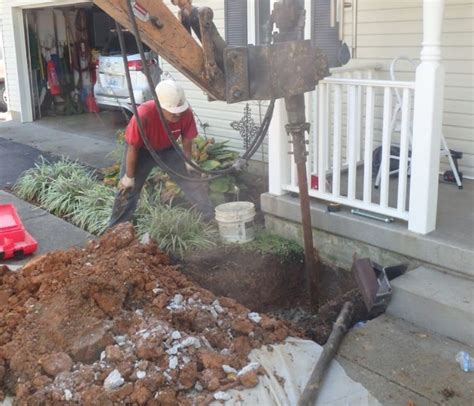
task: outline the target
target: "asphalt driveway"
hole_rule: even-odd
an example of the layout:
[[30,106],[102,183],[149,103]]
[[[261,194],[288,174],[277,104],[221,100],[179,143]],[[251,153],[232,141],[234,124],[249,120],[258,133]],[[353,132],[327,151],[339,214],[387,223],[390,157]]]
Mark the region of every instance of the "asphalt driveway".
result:
[[10,188],[16,181],[22,172],[34,166],[34,163],[38,160],[40,156],[44,156],[48,160],[53,161],[58,158],[53,155],[49,154],[32,147],[5,139],[0,137],[0,189]]

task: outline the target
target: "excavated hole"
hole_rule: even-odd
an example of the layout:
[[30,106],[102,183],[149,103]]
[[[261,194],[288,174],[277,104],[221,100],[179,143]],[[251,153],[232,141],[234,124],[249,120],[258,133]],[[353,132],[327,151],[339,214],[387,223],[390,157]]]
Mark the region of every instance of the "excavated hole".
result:
[[224,247],[217,247],[211,250],[200,251],[187,255],[182,266],[182,272],[202,286],[217,295],[227,296],[235,299],[255,312],[265,312],[294,323],[303,330],[306,336],[321,344],[325,343],[332,329],[332,325],[345,301],[350,300],[355,304],[353,323],[367,318],[366,311],[351,274],[344,270],[321,263],[321,288],[320,307],[317,313],[311,310],[305,284],[304,263],[284,262],[277,255],[256,253],[235,245]]

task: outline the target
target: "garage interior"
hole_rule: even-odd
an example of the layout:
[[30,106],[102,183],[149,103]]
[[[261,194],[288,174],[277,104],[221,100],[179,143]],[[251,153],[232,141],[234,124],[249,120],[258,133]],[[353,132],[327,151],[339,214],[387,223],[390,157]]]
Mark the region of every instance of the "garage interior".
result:
[[92,3],[83,3],[72,6],[24,9],[26,48],[28,53],[29,77],[34,120],[39,124],[53,128],[70,132],[89,132],[104,134],[109,137],[115,136],[116,130],[125,127],[130,116],[124,111],[116,110],[104,110],[98,107],[94,98],[94,85],[97,79],[96,72],[98,57],[111,39],[115,31],[115,21]]

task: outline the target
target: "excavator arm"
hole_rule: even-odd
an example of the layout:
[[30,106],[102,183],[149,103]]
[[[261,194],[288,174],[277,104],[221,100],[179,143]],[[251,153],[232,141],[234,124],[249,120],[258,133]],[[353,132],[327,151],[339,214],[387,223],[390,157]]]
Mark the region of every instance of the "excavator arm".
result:
[[[211,99],[226,101],[232,103],[248,100],[270,100],[295,95],[314,90],[318,81],[328,74],[327,61],[323,54],[308,41],[288,37],[274,43],[257,46],[228,47],[213,23],[213,11],[207,7],[193,7],[191,0],[171,0],[180,10],[178,19],[163,0],[141,0],[131,2],[142,41],[208,94]],[[93,0],[96,4],[126,29],[132,31],[132,24],[129,18],[127,0]],[[281,7],[276,3],[271,19],[270,36],[273,23],[281,23],[280,32],[291,26],[302,26],[301,22],[294,20],[294,15],[285,13],[292,8],[285,7],[285,3],[294,3],[284,0]],[[191,35],[194,31],[200,43]]]

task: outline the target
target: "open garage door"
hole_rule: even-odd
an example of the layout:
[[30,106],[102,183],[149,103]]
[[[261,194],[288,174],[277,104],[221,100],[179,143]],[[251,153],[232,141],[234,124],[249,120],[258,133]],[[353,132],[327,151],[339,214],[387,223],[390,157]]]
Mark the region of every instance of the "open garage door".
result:
[[[124,74],[123,64],[114,21],[101,10],[91,3],[82,3],[72,6],[24,9],[26,47],[28,54],[29,76],[31,99],[35,120],[50,116],[69,116],[111,110],[122,111],[125,116],[129,116],[130,102]],[[139,103],[152,99],[149,91],[134,39],[130,33],[126,33],[129,65],[132,71],[132,79],[135,96]],[[158,84],[160,71],[157,55],[148,50],[147,57],[153,72],[154,81]]]

